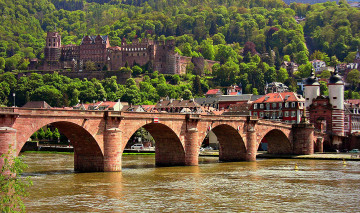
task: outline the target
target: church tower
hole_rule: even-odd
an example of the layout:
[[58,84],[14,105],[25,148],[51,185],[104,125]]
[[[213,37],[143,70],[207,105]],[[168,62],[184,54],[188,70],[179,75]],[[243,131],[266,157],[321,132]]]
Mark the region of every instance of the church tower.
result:
[[57,61],[60,59],[61,53],[61,35],[57,32],[48,32],[47,34],[46,41],[46,45],[44,50],[45,58],[46,61]]
[[332,131],[334,135],[343,136],[344,134],[344,82],[343,82],[341,77],[338,73],[337,68],[331,77],[330,77],[328,85],[329,95],[329,101],[332,106]]
[[[320,96],[320,85],[315,76],[314,71],[313,69],[310,77],[306,79],[304,87],[305,106],[305,109],[308,109],[311,104],[312,104],[313,100]],[[308,112],[307,110],[307,117],[309,117]]]

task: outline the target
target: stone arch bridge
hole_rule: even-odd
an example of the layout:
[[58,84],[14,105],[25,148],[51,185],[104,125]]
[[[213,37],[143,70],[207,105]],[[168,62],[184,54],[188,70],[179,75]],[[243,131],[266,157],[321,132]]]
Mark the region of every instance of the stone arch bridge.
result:
[[123,150],[133,133],[141,127],[145,128],[153,137],[156,143],[155,152],[155,161],[157,166],[197,165],[199,149],[210,128],[218,138],[220,147],[219,154],[219,161],[255,161],[257,150],[262,139],[266,138],[268,145],[268,152],[275,154],[312,154],[314,150],[315,139],[313,126],[309,124],[298,124],[294,125],[255,119],[248,116],[223,116],[188,114],[154,113],[125,112],[111,111],[88,111],[53,109],[5,108],[0,108],[0,154],[7,153],[10,144],[15,149],[13,154],[17,156],[29,137],[36,131],[47,124],[51,124],[71,140],[74,147],[74,170],[82,172],[111,171],[121,171],[121,162]]

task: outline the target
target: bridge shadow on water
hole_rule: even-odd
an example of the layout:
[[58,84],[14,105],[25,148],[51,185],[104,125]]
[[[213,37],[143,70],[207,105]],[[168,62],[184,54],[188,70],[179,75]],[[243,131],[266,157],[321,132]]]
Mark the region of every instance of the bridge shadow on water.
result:
[[20,175],[23,177],[34,177],[38,176],[55,175],[64,175],[68,174],[79,173],[77,172],[72,169],[73,170],[55,170],[45,171],[29,172],[25,172]]

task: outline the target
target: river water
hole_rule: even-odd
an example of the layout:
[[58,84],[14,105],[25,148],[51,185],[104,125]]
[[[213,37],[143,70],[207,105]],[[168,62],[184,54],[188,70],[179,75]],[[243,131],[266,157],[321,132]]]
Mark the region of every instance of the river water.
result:
[[[345,167],[342,161],[265,159],[252,162],[218,163],[217,158],[201,157],[199,166],[183,167],[155,167],[155,156],[141,156],[127,155],[123,156],[123,172],[103,173],[74,173],[73,168],[73,155],[59,154],[25,153],[24,161],[30,166],[22,176],[32,176],[33,186],[29,189],[30,195],[24,201],[27,212],[253,212],[360,212],[360,162],[349,161]],[[293,169],[296,162],[299,170]]]

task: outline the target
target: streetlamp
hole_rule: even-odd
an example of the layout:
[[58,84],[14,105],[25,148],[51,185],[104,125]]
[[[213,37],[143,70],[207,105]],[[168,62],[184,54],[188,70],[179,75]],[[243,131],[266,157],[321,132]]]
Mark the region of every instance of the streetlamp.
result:
[[16,106],[15,103],[15,95],[17,94],[13,93],[14,103],[14,108]]

